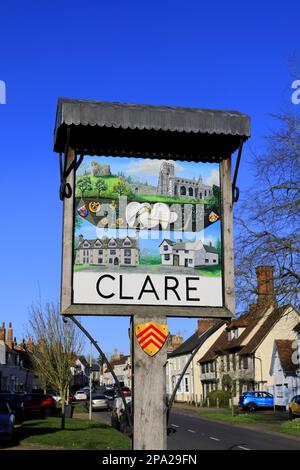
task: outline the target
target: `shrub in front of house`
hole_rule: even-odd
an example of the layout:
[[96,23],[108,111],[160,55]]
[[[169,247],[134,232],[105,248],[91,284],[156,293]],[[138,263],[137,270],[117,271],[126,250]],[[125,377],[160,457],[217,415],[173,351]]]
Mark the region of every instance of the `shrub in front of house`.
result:
[[216,407],[217,405],[217,401],[219,398],[219,406],[222,407],[228,407],[229,405],[229,401],[231,398],[231,393],[228,391],[217,390],[210,392],[207,396],[208,400],[209,398],[209,403],[210,407]]

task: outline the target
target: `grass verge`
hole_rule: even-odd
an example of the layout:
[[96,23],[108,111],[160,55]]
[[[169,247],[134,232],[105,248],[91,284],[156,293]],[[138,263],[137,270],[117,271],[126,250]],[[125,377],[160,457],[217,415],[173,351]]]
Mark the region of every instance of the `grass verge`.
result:
[[300,436],[300,420],[298,417],[298,419],[287,421],[278,426],[276,426],[273,430],[277,432],[278,432],[295,436]]
[[50,446],[56,448],[94,450],[125,450],[130,449],[130,438],[106,425],[95,420],[77,419],[66,419],[66,426],[65,430],[60,430],[60,418],[49,418],[44,420],[31,420],[26,422],[20,427],[15,430],[15,439],[21,444],[36,444]]

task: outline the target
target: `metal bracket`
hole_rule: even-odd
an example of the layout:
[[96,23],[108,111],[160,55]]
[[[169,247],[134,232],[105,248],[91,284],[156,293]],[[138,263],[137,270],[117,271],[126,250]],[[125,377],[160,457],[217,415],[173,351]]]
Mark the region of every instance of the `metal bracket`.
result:
[[240,193],[240,191],[236,184],[238,173],[241,158],[243,146],[243,140],[241,137],[239,147],[237,159],[235,167],[233,180],[232,185],[232,197],[233,203],[238,201]]
[[131,433],[132,429],[132,421],[126,400],[119,381],[115,373],[113,368],[110,363],[105,354],[99,346],[97,342],[91,335],[75,317],[71,315],[64,315],[64,318],[70,319],[82,332],[88,339],[93,345],[100,355],[104,363],[106,363],[109,371],[111,374],[114,380],[121,398],[124,406],[125,412],[127,419],[128,425]]
[[73,161],[67,169],[66,165],[68,152],[69,148],[70,136],[70,129],[68,126],[67,130],[67,134],[66,143],[64,151],[64,163],[63,160],[62,153],[59,154],[60,181],[60,185],[59,194],[60,200],[64,201],[64,198],[71,198],[72,194],[72,189],[70,184],[66,181],[68,177],[73,170],[77,171],[83,160],[83,155],[80,156],[78,160],[76,154]]
[[168,434],[170,430],[168,426],[169,425],[169,421],[171,409],[175,399],[176,395],[177,392],[181,382],[188,368],[196,354],[199,350],[200,348],[209,337],[221,328],[221,326],[225,324],[226,322],[221,320],[220,322],[213,326],[202,335],[201,340],[198,345],[192,352],[188,360],[187,361],[185,366],[182,371],[169,400],[167,400],[167,426]]

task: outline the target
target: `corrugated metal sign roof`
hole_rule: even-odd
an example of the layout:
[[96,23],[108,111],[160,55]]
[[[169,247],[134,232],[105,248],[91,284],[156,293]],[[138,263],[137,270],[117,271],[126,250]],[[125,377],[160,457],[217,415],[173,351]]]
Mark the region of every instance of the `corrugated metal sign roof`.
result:
[[60,98],[58,102],[58,110],[56,128],[63,124],[70,125],[77,125],[122,128],[124,129],[157,130],[183,132],[208,133],[238,135],[244,137],[250,137],[250,117],[237,111],[162,106],[131,104],[108,102],[77,100]]
[[227,158],[238,146],[241,139],[246,140],[250,135],[250,117],[246,115],[236,111],[160,106],[106,102],[60,98],[58,102],[56,118],[54,150],[58,152],[63,151],[66,138],[66,128],[70,126],[72,135],[70,144],[82,154],[100,154],[104,152],[113,154],[128,153],[133,155],[146,154],[161,156],[178,153],[178,158],[183,156],[189,158],[196,157],[211,159],[213,154],[217,158]]

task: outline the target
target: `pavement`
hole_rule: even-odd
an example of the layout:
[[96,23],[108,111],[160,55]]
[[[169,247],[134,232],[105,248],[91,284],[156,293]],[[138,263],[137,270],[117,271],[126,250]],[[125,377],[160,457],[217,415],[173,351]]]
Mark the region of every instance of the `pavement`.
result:
[[[204,418],[194,415],[187,410],[180,410],[176,409],[171,412],[169,426],[174,431],[168,437],[168,450],[238,450],[242,451],[257,450],[300,450],[300,440],[298,437],[288,436],[273,432],[259,430],[259,425],[234,425],[215,421],[208,418]],[[98,412],[93,414],[93,418],[110,423],[110,412]]]

